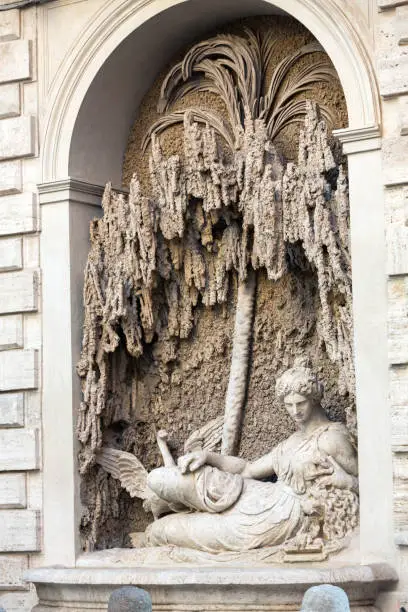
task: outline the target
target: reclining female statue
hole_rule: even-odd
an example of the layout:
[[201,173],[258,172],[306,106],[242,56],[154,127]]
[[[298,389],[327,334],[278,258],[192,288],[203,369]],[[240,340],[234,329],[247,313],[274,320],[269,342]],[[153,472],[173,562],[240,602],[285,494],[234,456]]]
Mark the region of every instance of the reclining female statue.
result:
[[357,526],[358,500],[357,457],[347,429],[343,424],[329,421],[321,405],[323,387],[311,369],[302,366],[289,369],[277,381],[276,390],[298,430],[256,461],[250,462],[238,457],[226,456],[204,450],[188,453],[180,458],[177,465],[169,465],[153,470],[147,477],[147,485],[168,507],[169,514],[154,521],[148,528],[146,534],[148,544],[152,546],[172,545],[215,553],[226,551],[246,551],[262,547],[286,546],[301,550],[311,550],[320,547],[330,552],[341,548],[343,539]]

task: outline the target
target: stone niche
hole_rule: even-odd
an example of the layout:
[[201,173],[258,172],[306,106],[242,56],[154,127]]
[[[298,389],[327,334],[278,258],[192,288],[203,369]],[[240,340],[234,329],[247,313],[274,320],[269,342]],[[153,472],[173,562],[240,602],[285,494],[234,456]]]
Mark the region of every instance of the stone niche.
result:
[[63,602],[81,601],[88,609],[105,609],[110,588],[131,583],[146,587],[152,594],[154,610],[297,610],[307,585],[328,582],[345,587],[354,610],[373,610],[378,591],[396,577],[386,565],[360,566],[358,550],[358,483],[347,162],[332,131],[347,126],[347,112],[342,89],[330,60],[311,33],[286,15],[237,20],[180,51],[158,77],[138,109],[123,163],[123,191],[115,191],[108,183],[103,198],[103,216],[91,224],[91,247],[85,272],[83,349],[77,372],[82,379],[83,399],[78,417],[79,460],[83,509],[80,532],[84,553],[73,570],[31,572],[41,598],[64,610]]

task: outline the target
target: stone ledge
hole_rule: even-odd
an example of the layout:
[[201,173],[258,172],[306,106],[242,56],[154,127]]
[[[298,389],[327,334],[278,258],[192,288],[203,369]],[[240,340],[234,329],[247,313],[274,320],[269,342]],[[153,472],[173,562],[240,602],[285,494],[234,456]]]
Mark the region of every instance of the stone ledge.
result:
[[[250,568],[241,566],[193,567],[175,568],[174,564],[170,567],[124,567],[117,569],[108,567],[104,567],[67,569],[57,568],[48,568],[31,570],[25,574],[25,580],[35,583],[40,601],[35,610],[39,612],[51,611],[60,612],[69,608],[76,611],[106,609],[106,603],[112,590],[120,585],[136,585],[149,591],[153,602],[153,611],[194,610],[248,612],[259,610],[266,612],[284,609],[299,609],[304,592],[309,586],[328,583],[335,584],[346,590],[352,604],[360,606],[358,610],[370,612],[380,590],[389,586],[397,580],[397,574],[391,566],[384,564],[319,567],[284,567]],[[80,557],[79,563],[83,562],[85,557],[91,562],[92,554]]]

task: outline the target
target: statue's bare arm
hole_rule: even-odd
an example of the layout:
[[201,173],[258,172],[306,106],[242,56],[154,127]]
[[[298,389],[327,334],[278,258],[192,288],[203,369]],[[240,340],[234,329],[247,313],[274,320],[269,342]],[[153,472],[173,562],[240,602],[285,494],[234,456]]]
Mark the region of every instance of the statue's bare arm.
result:
[[223,471],[235,474],[240,474],[245,478],[261,479],[273,475],[275,472],[273,465],[272,452],[251,463],[241,458],[237,457],[222,455],[207,451],[199,451],[185,455],[179,459],[178,464],[183,473],[195,471],[204,465],[209,465],[217,468]]

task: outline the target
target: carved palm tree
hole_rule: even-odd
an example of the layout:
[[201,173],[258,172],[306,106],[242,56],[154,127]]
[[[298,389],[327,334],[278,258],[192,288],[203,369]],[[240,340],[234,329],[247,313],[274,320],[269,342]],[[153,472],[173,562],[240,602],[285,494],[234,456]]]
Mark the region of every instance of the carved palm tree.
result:
[[[169,71],[162,84],[158,107],[158,111],[165,114],[152,125],[143,142],[143,148],[147,147],[153,135],[158,135],[173,125],[183,123],[185,114],[190,113],[195,121],[208,125],[221,137],[232,151],[239,150],[244,146],[243,138],[248,121],[260,120],[265,124],[268,137],[273,141],[284,128],[291,124],[302,122],[306,112],[306,99],[300,99],[318,83],[329,82],[337,77],[333,68],[321,45],[316,42],[306,44],[280,61],[268,79],[267,70],[278,48],[278,42],[267,35],[262,36],[245,27],[246,37],[235,35],[221,35],[199,43],[191,48],[182,60]],[[219,114],[206,109],[193,108],[170,112],[175,103],[189,93],[207,90],[221,97],[227,112],[228,122]],[[323,56],[311,65],[304,65],[292,76],[290,70],[306,56],[317,53]],[[322,106],[320,110],[324,118],[331,122],[332,116],[328,107]]]
[[[282,130],[292,124],[304,121],[307,109],[306,94],[318,83],[326,83],[336,79],[336,73],[320,45],[316,42],[308,43],[278,62],[271,76],[266,73],[277,52],[279,43],[267,35],[261,35],[245,28],[245,36],[233,35],[220,35],[197,44],[190,49],[183,59],[170,70],[163,81],[157,110],[164,114],[151,127],[142,144],[145,149],[151,141],[170,127],[183,122],[186,115],[195,122],[209,126],[224,142],[230,153],[238,159],[244,160],[254,134],[261,134],[267,149],[267,142],[273,143]],[[222,453],[233,454],[237,451],[241,423],[247,388],[250,345],[253,324],[256,284],[255,272],[250,271],[245,279],[241,280],[238,292],[231,366],[226,402],[222,440]],[[193,108],[171,111],[175,104],[190,92],[209,91],[219,96],[225,105],[226,117],[207,109]],[[332,124],[332,115],[327,107],[321,107],[321,116]],[[311,54],[318,54],[318,58],[312,63],[300,61]],[[245,193],[243,206],[251,199],[251,193]],[[297,63],[297,71],[291,70]]]

